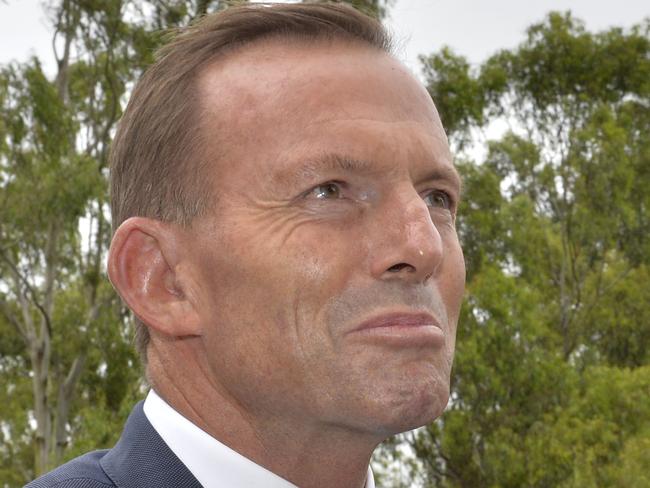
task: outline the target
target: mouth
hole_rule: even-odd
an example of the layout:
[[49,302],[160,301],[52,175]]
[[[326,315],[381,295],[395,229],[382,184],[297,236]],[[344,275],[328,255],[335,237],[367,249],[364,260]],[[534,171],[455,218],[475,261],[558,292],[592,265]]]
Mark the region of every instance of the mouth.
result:
[[445,344],[445,335],[440,323],[432,314],[423,312],[413,313],[406,313],[398,312],[378,315],[364,321],[352,330],[351,334],[369,340],[405,347],[421,347],[425,346],[432,347],[439,347]]

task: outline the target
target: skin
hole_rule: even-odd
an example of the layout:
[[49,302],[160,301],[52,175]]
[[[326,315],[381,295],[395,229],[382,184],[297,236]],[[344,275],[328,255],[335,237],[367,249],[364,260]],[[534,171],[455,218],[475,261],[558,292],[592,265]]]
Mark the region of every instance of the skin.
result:
[[[274,40],[252,44],[219,60],[199,77],[204,134],[209,154],[215,154],[210,176],[217,196],[214,211],[185,228],[137,217],[127,220],[116,232],[109,257],[109,274],[119,293],[151,330],[148,371],[153,387],[169,404],[211,435],[268,469],[302,487],[363,487],[372,450],[390,435],[424,425],[439,416],[447,404],[457,322],[464,286],[464,262],[454,224],[460,187],[441,122],[428,93],[400,62],[372,48],[339,42],[300,43]],[[443,331],[435,338],[387,328],[386,334],[365,333],[354,330],[366,320],[384,313],[430,313]]]

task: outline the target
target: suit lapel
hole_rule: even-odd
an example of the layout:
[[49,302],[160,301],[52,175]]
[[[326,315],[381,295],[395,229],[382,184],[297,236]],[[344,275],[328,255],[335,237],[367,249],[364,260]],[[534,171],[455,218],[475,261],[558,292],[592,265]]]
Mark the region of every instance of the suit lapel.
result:
[[100,463],[105,472],[119,488],[161,488],[168,487],[191,488],[201,488],[200,484],[170,449],[151,425],[143,411],[143,402],[139,402],[130,414],[121,437],[116,446],[112,449],[101,459]]

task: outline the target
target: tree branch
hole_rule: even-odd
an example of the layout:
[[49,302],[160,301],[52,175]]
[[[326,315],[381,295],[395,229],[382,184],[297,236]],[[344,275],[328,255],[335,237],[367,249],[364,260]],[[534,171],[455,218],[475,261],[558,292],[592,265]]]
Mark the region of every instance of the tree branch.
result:
[[59,385],[59,389],[57,403],[57,411],[55,431],[55,456],[57,463],[61,461],[63,453],[67,444],[66,428],[68,420],[71,400],[77,383],[85,365],[86,355],[86,350],[82,350],[79,356],[75,358],[64,381]]
[[[18,269],[8,257],[2,248],[0,248],[0,258],[7,263],[17,281],[23,284],[31,296],[31,300],[41,314],[46,326],[50,338],[52,334],[52,329],[49,315],[43,305],[39,302],[37,293],[26,278],[22,275]],[[24,295],[17,289],[17,295],[20,297]],[[25,325],[30,326],[27,322]]]
[[[58,70],[55,82],[57,89],[58,95],[62,102],[67,105],[68,99],[68,72],[71,46],[74,35],[74,32],[71,8],[69,0],[64,0],[59,18],[57,24],[57,28],[53,40],[54,44],[56,37],[56,33],[62,30],[65,34],[63,57],[57,59],[57,66]],[[61,26],[63,14],[65,13],[65,26]]]

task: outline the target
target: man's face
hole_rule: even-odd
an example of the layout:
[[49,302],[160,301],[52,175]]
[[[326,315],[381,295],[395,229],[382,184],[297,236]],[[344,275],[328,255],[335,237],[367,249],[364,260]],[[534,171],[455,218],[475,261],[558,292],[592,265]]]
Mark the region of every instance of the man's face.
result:
[[399,62],[371,48],[335,43],[301,45],[297,42],[269,41],[248,46],[208,69],[200,79],[205,137],[215,161],[212,174],[217,202],[213,213],[194,222],[188,252],[198,277],[195,295],[202,321],[204,346],[210,375],[219,389],[226,392],[254,418],[289,419],[321,428],[328,426],[383,436],[425,424],[440,414],[447,403],[457,321],[464,287],[464,263],[454,224],[459,187],[441,122],[427,93]]

